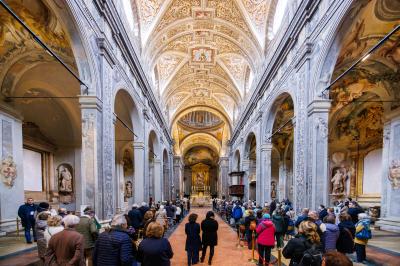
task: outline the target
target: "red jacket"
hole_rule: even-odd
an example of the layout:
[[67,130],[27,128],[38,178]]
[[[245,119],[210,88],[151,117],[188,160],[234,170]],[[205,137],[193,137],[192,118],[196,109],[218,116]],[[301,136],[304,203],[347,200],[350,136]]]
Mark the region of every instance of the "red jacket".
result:
[[274,236],[275,230],[275,228],[271,220],[264,220],[258,225],[256,231],[258,235],[257,242],[258,243],[265,246],[274,246],[275,242]]

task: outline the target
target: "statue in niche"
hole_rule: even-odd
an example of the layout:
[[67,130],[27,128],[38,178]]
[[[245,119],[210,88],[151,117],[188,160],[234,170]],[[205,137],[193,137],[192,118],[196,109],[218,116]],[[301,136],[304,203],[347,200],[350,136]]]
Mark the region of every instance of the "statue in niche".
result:
[[57,169],[58,173],[58,180],[59,188],[59,192],[70,193],[74,192],[73,191],[73,184],[72,167],[71,165],[64,163],[66,164],[60,164]]
[[133,185],[131,181],[127,181],[125,184],[125,198],[132,198],[133,196]]
[[399,189],[400,187],[400,160],[392,160],[392,161],[389,168],[389,180],[393,189]]
[[345,187],[344,185],[345,181],[345,177],[340,168],[338,168],[333,172],[335,172],[334,175],[331,180],[332,184],[332,194],[335,195],[340,195],[344,193],[344,189]]
[[2,180],[3,183],[10,188],[13,187],[15,180],[17,176],[17,167],[14,161],[12,156],[8,156],[2,160],[2,162],[0,170],[0,176]]
[[271,198],[274,199],[276,198],[276,193],[277,195],[276,188],[276,183],[275,181],[271,181]]

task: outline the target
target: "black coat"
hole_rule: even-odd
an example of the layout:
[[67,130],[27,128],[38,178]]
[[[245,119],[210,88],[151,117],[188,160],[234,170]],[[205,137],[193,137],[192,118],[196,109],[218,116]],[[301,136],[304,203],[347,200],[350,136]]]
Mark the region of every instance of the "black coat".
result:
[[[304,237],[301,235],[297,235],[296,237],[291,239],[284,248],[282,252],[283,256],[288,259],[291,259],[290,262],[289,266],[296,265],[302,260],[305,251],[310,248],[312,247],[312,243]],[[321,246],[320,245],[316,248],[321,251]],[[306,263],[302,265],[309,265]]]
[[155,239],[157,238],[147,238],[142,240],[138,248],[137,261],[141,263],[142,266],[170,266],[170,260],[173,256],[173,252],[169,241],[165,238]]
[[194,223],[190,222],[186,224],[185,225],[185,232],[187,236],[186,240],[185,249],[186,250],[190,250],[195,249],[199,250],[201,247],[200,229],[200,225],[198,223]]
[[354,241],[355,231],[355,227],[352,221],[343,221],[345,222],[340,222],[338,225],[340,232],[340,234],[338,239],[336,243],[336,247],[339,252],[344,253],[353,253]]
[[214,219],[210,218],[203,220],[201,224],[201,230],[203,231],[202,238],[202,244],[208,246],[216,246],[218,241],[217,233],[218,227],[218,223]]
[[139,209],[139,210],[141,213],[142,217],[144,217],[145,213],[150,210],[150,208],[146,206],[141,206]]
[[18,210],[18,216],[20,217],[21,221],[23,227],[30,226],[34,226],[35,224],[35,212],[36,212],[38,207],[34,204],[30,205],[26,203],[22,205],[21,205]]
[[142,219],[143,219],[140,211],[138,210],[140,209],[135,208],[135,209],[130,210],[128,214],[129,218],[131,224],[129,224],[137,230],[138,228],[142,226]]

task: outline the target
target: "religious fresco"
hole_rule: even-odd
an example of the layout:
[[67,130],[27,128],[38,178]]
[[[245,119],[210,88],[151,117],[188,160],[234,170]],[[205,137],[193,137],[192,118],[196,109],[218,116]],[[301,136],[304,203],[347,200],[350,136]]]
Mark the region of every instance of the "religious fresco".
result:
[[[23,19],[26,24],[40,37],[42,41],[48,45],[64,59],[71,59],[73,56],[68,37],[60,23],[48,7],[40,0],[30,1],[30,9],[16,1],[7,1],[7,3],[18,16]],[[13,18],[3,9],[0,9],[0,28],[7,29],[0,31],[0,56],[2,62],[8,61],[6,59],[18,52],[19,54],[21,47],[31,46],[30,49],[35,48],[43,49],[39,45],[35,43],[29,33]],[[32,40],[32,43],[27,42],[27,40]]]
[[184,157],[184,161],[185,165],[189,166],[201,163],[209,165],[216,165],[218,161],[219,157],[214,151],[209,148],[205,147],[198,146],[191,149],[186,153]]
[[[293,126],[292,122],[287,123],[294,115],[294,105],[292,100],[290,96],[287,96],[283,101],[277,108],[277,112],[276,113],[272,132],[276,133],[272,138],[272,142],[277,149],[281,152],[283,152],[293,137]],[[279,132],[277,132],[278,130],[279,128]]]

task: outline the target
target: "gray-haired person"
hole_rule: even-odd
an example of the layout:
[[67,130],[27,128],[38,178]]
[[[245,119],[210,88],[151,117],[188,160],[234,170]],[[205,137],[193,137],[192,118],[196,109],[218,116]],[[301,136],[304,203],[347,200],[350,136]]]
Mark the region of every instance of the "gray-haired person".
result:
[[62,220],[65,227],[64,230],[52,236],[49,242],[48,248],[45,257],[45,265],[70,265],[81,266],[85,265],[84,256],[84,238],[80,233],[76,232],[75,227],[79,224],[80,218],[74,215],[67,215]]
[[80,221],[76,228],[76,231],[83,235],[84,239],[84,251],[85,259],[87,260],[88,266],[92,266],[93,264],[92,257],[92,253],[95,243],[96,240],[99,234],[99,230],[97,228],[94,216],[95,214],[94,210],[90,207],[86,207],[84,210],[84,214],[80,217]]
[[133,254],[133,247],[131,239],[127,231],[126,230],[128,226],[126,218],[121,214],[114,216],[111,223],[111,229],[104,232],[100,234],[95,244],[95,247],[93,253],[93,264],[101,266],[104,265],[132,265],[134,261]]

